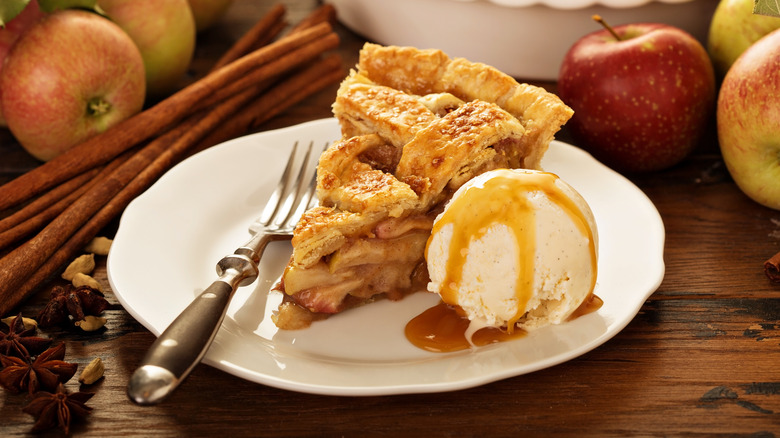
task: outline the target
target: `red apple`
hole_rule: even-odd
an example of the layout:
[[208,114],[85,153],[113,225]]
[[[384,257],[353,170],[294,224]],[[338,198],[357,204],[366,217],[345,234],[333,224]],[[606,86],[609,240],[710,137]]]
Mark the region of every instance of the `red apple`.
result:
[[[39,19],[45,15],[40,9],[36,0],[32,0],[28,4],[21,12],[8,22],[5,27],[0,28],[0,72],[2,71],[4,60],[8,52],[21,34],[34,23]],[[7,126],[1,110],[0,110],[0,126]]]
[[560,97],[576,112],[568,124],[579,145],[588,150],[597,158],[621,172],[643,172],[660,170],[677,164],[689,155],[700,139],[713,109],[715,97],[715,83],[713,67],[704,47],[691,35],[675,27],[654,23],[640,23],[617,26],[612,34],[609,28],[586,35],[575,43],[565,56],[559,73],[558,90]]
[[211,27],[224,15],[234,0],[188,0],[192,10],[196,25],[197,32],[199,32]]
[[163,97],[176,89],[190,65],[194,53],[196,37],[195,22],[187,0],[98,0],[98,6],[131,37],[139,49],[143,58],[146,72],[147,94],[152,97]]
[[0,78],[0,104],[12,134],[30,154],[41,160],[48,160],[87,138],[105,130],[141,110],[144,102],[145,90],[143,63],[140,53],[128,35],[112,22],[98,14],[69,8],[50,14],[38,21],[20,37],[7,56]]
[[725,163],[732,177],[740,189],[753,200],[767,207],[780,210],[780,29],[772,32],[757,41],[741,54],[729,70],[722,83],[718,98],[717,115],[718,138]]

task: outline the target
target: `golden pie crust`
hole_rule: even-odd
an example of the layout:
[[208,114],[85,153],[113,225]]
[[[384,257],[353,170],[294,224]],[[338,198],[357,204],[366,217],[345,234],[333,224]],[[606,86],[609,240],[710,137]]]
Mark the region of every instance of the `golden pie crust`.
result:
[[553,136],[572,115],[572,110],[553,94],[539,87],[520,83],[492,67],[460,58],[450,58],[441,51],[367,44],[361,50],[358,65],[340,85],[332,110],[340,125],[343,136],[323,153],[318,164],[317,189],[319,205],[304,213],[292,238],[293,254],[277,288],[285,293],[285,300],[273,317],[275,324],[282,329],[302,329],[315,320],[382,297],[398,299],[413,291],[424,290],[428,280],[423,253],[435,218],[454,191],[474,176],[496,168],[538,168]]

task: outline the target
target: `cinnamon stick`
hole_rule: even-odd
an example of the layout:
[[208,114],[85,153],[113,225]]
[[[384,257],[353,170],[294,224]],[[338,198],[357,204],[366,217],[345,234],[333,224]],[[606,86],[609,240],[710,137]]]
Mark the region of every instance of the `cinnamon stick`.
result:
[[322,23],[327,23],[332,26],[335,25],[336,17],[336,11],[334,6],[330,4],[323,4],[312,12],[291,29],[290,33],[295,33]]
[[0,251],[28,236],[43,227],[67,207],[71,203],[72,203],[88,190],[88,186],[84,185],[56,203],[32,217],[5,231],[0,234]]
[[322,64],[304,72],[300,75],[282,83],[265,94],[250,107],[247,112],[257,114],[249,127],[254,129],[313,94],[322,90],[328,86],[339,82],[346,76],[346,72],[343,68],[342,59],[338,56],[323,60]]
[[[129,157],[128,151],[113,160],[107,165],[101,168],[96,168],[94,172],[89,172],[81,175],[93,177],[82,183],[79,188],[63,197],[43,210],[10,228],[0,233],[0,249],[4,249],[13,243],[17,242],[22,239],[41,229],[96,184],[103,180]],[[80,181],[84,178],[75,178],[68,182],[76,180]],[[55,190],[50,191],[44,197],[52,194]]]
[[[282,31],[286,24],[282,19],[286,11],[282,5],[277,5],[265,16],[246,34],[234,44],[213,67],[217,68],[267,44]],[[306,17],[291,30],[290,35],[323,23],[333,25],[335,21],[335,8],[331,5],[327,4],[318,8]],[[231,85],[235,89],[244,88],[258,81],[258,77],[245,77],[238,83]],[[200,107],[208,107],[214,102],[220,100],[221,96],[213,96],[209,101],[201,103]],[[228,90],[222,93],[229,94],[233,91]]]
[[227,121],[204,138],[196,149],[202,150],[244,134],[301,101],[305,98],[342,79],[346,75],[340,55],[332,54],[310,65],[274,86],[248,105],[238,114]]
[[207,108],[224,99],[235,94],[241,90],[254,86],[264,86],[266,81],[280,74],[314,59],[324,52],[337,46],[339,42],[338,37],[334,32],[322,37],[279,57],[266,65],[253,71],[204,99],[197,105],[198,109]]
[[275,38],[281,34],[288,24],[284,21],[280,21],[274,25],[274,27],[270,29],[268,33],[263,35],[262,37],[255,41],[250,51],[256,50],[272,42]]
[[104,164],[131,147],[156,135],[163,129],[191,114],[198,102],[260,66],[266,67],[293,49],[309,45],[314,41],[326,36],[334,36],[330,26],[325,23],[288,36],[255,51],[227,65],[216,70],[154,106],[81,143],[64,153],[7,183],[0,187],[0,211],[29,199],[43,191],[98,165]]
[[[215,68],[225,65],[242,56],[267,44],[287,26],[283,19],[287,9],[281,4],[277,4],[245,34],[215,63]],[[290,30],[290,34],[295,33],[322,23],[327,23],[332,26],[335,24],[335,6],[328,4],[324,4],[310,13]]]
[[774,283],[780,283],[780,252],[778,252],[764,263],[764,271],[766,276]]
[[99,169],[95,168],[74,177],[65,182],[31,202],[12,214],[0,220],[0,232],[4,232],[20,224],[45,210],[55,203],[81,187],[94,177],[98,172]]
[[217,69],[241,57],[269,41],[275,36],[273,32],[278,32],[282,28],[278,25],[282,20],[286,12],[286,7],[281,4],[276,4],[248,31],[231,47],[224,54],[215,64],[213,69]]
[[0,314],[4,314],[17,305],[55,271],[61,267],[60,259],[68,260],[133,199],[149,186],[166,171],[191,147],[216,126],[220,124],[254,96],[254,90],[247,90],[228,99],[209,112],[195,114],[172,130],[150,143],[120,166],[106,179],[83,195],[33,238],[17,248],[0,260],[0,295],[8,298],[0,302]]

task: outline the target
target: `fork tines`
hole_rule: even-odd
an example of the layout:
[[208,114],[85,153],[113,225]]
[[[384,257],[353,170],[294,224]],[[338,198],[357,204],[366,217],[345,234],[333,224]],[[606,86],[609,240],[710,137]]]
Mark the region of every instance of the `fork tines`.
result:
[[[267,227],[280,228],[293,227],[305,210],[316,204],[315,190],[316,186],[316,167],[319,155],[314,147],[314,141],[311,141],[302,153],[298,152],[300,142],[296,141],[291,150],[286,166],[278,183],[260,217],[260,223]],[[320,152],[327,148],[327,142]]]

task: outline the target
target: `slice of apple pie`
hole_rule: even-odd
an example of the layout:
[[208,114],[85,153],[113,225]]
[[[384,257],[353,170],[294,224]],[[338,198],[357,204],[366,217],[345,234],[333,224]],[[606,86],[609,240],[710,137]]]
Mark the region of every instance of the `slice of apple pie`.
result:
[[292,238],[293,254],[277,288],[285,293],[285,299],[274,316],[275,325],[285,330],[307,327],[313,320],[383,297],[398,299],[412,291],[423,290],[429,280],[423,255],[434,219],[455,190],[474,176],[495,168],[537,168],[553,136],[573,113],[558,97],[538,87],[520,83],[492,67],[458,58],[451,59],[441,51],[366,44],[360,53],[359,64],[341,84],[332,108],[344,136],[320,156],[316,186],[320,205],[304,213]]

